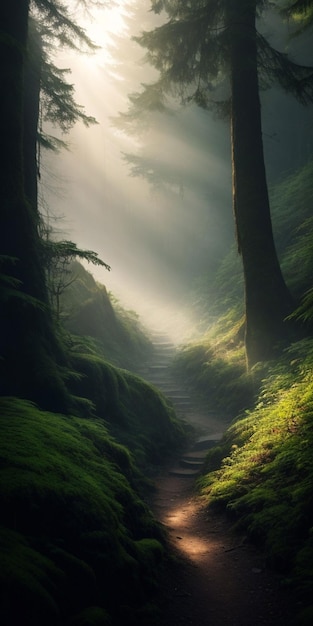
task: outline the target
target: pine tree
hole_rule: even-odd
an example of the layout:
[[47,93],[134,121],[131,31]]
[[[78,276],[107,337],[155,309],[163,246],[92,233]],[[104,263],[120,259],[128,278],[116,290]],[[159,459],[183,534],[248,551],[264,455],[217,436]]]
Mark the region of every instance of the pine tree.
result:
[[[53,0],[34,0],[31,4],[37,25],[29,20],[30,12],[30,0],[12,0],[0,4],[0,69],[2,80],[2,95],[0,101],[1,166],[0,171],[0,251],[2,287],[0,321],[0,395],[17,395],[33,399],[52,410],[67,410],[68,400],[61,369],[66,365],[65,356],[56,336],[49,304],[39,231],[39,216],[37,204],[37,165],[36,152],[39,106],[39,96],[43,88],[43,71],[47,69],[47,44],[57,38],[63,44],[90,43],[84,31],[71,21],[65,5]],[[72,96],[73,89],[70,85],[63,93],[71,96],[71,106],[60,123],[71,124],[77,119],[77,113],[84,114],[75,103]],[[50,99],[46,99],[51,114],[57,115],[57,109],[53,104],[53,92],[61,104],[60,112],[65,101],[50,83]],[[61,85],[65,85],[58,72],[54,72]]]
[[259,89],[276,81],[287,91],[291,92],[304,103],[313,102],[313,84],[312,69],[298,65],[285,54],[274,49],[256,28],[257,18],[269,3],[263,0],[196,0],[187,3],[183,0],[152,0],[152,9],[157,13],[164,11],[169,17],[167,22],[149,32],[144,32],[134,39],[147,50],[146,59],[160,72],[157,82],[146,85],[140,93],[131,96],[129,112],[122,116],[122,123],[131,125],[136,118],[142,122],[150,111],[165,111],[167,105],[166,96],[179,97],[183,103],[193,102],[206,109],[214,107],[230,117],[233,177],[233,203],[238,249],[242,257],[245,287],[246,339],[247,362],[250,367],[259,360],[271,358],[289,338],[289,329],[284,320],[294,306],[293,299],[284,281],[278,261],[273,237],[263,152],[261,114]]

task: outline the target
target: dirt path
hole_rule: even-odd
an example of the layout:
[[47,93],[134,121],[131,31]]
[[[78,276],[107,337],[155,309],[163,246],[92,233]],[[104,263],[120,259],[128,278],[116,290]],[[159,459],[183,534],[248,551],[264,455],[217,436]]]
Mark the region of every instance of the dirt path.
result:
[[[156,493],[150,505],[156,517],[166,527],[171,552],[177,559],[170,562],[162,581],[164,599],[160,626],[295,626],[288,593],[282,588],[280,578],[266,569],[263,555],[242,536],[235,534],[228,519],[223,515],[207,510],[200,498],[195,492],[191,465],[188,470],[185,463],[176,463],[174,468],[167,468],[156,478]],[[227,420],[222,421],[213,414],[194,405],[183,386],[172,378],[168,365],[176,350],[167,337],[161,334],[155,335],[155,358],[146,371],[146,377],[157,386],[171,399],[179,416],[195,427],[199,437],[205,440],[216,440],[227,427]]]
[[289,599],[286,593],[281,587],[279,577],[266,569],[262,553],[231,530],[231,525],[223,515],[207,511],[193,489],[193,480],[171,475],[166,471],[157,480],[157,490],[152,506],[154,513],[166,528],[171,548],[177,559],[175,564],[170,565],[162,583],[165,598],[162,610],[160,626],[180,626],[184,625],[203,626],[288,626],[294,624],[289,605]]

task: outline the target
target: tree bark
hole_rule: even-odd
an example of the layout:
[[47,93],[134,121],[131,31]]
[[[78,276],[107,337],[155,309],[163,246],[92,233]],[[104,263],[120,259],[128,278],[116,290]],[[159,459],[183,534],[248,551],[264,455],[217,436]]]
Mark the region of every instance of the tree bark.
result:
[[[42,263],[38,230],[38,209],[27,199],[25,189],[31,189],[25,182],[24,159],[24,76],[28,29],[29,0],[11,0],[0,4],[0,65],[1,87],[0,110],[0,161],[0,256],[1,260],[0,273],[19,281],[19,293],[9,293],[5,283],[1,295],[0,332],[0,395],[18,395],[38,401],[43,407],[62,410],[66,404],[64,386],[55,363],[55,356],[63,357],[54,335],[51,316],[49,312],[44,269]],[[28,167],[36,167],[36,152]],[[36,300],[40,305],[34,306]]]
[[257,46],[255,22],[256,16],[256,0],[230,0],[227,24],[230,48],[231,100],[231,134],[233,185],[233,205],[238,247],[239,252],[242,256],[245,288],[246,331],[245,336],[248,368],[259,361],[273,357],[278,346],[287,339],[287,327],[284,319],[293,308],[293,300],[283,278],[277,256],[273,236],[264,160],[257,63]]
[[38,186],[39,166],[37,156],[38,132],[40,109],[41,74],[42,58],[42,47],[41,38],[33,19],[29,24],[29,32],[24,75],[24,98],[23,117],[24,121],[23,132],[24,185],[25,196],[31,207],[34,219],[38,225],[39,218],[38,207]]

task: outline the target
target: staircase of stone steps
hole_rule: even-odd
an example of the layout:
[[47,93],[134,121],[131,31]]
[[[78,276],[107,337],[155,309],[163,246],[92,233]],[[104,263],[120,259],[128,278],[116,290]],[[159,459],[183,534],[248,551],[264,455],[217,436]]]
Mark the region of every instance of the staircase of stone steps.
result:
[[196,404],[182,384],[173,373],[170,366],[176,352],[175,346],[165,334],[154,332],[151,337],[153,345],[153,353],[151,360],[139,374],[144,378],[162,391],[165,396],[172,402],[177,416],[186,423],[191,425],[195,429],[196,437],[193,447],[182,456],[177,466],[169,471],[172,474],[183,477],[195,477],[201,470],[208,450],[220,440],[226,427],[214,413],[209,411],[206,407]]

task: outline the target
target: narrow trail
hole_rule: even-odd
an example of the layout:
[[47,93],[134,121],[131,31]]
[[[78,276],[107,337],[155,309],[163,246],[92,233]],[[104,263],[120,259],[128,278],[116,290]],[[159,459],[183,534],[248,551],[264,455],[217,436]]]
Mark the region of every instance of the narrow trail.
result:
[[173,402],[177,415],[195,428],[197,433],[196,440],[190,449],[178,461],[163,470],[156,478],[156,493],[150,505],[156,517],[166,529],[172,552],[177,558],[170,563],[162,581],[163,593],[163,603],[161,609],[160,626],[291,626],[295,623],[288,595],[281,585],[279,577],[267,569],[263,554],[247,541],[245,537],[234,532],[226,516],[206,509],[201,498],[194,491],[194,481],[199,472],[208,448],[220,439],[228,424],[203,408],[196,406],[184,388],[170,375],[169,364],[175,353],[175,347],[163,333],[155,333],[153,337],[154,347],[154,359],[145,372],[145,378],[157,386]]

